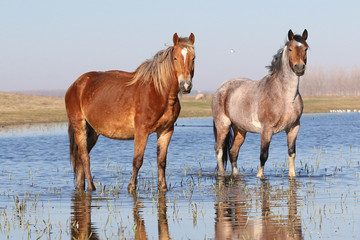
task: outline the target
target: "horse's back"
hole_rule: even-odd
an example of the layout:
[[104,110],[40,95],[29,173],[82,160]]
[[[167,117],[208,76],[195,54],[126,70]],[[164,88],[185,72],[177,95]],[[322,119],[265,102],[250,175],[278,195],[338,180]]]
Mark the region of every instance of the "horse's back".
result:
[[[217,90],[214,94],[212,102],[212,106],[213,116],[215,121],[230,121],[234,123],[239,122],[239,127],[244,128],[248,128],[247,123],[249,118],[251,122],[252,117],[256,122],[257,120],[256,112],[257,108],[256,101],[251,100],[256,98],[259,82],[248,79],[242,78],[237,78],[235,79],[230,79],[222,84]],[[215,120],[220,118],[221,120]],[[257,123],[254,125],[258,125]],[[242,124],[246,124],[245,126]]]
[[92,94],[98,88],[106,87],[111,88],[118,86],[125,86],[129,80],[134,76],[134,73],[113,70],[113,71],[100,72],[94,71],[85,73],[78,78],[69,88],[65,96],[72,97],[70,96],[74,94],[79,97],[84,97],[88,94]]
[[103,98],[103,94],[110,98],[113,94],[117,94],[120,90],[121,91],[125,88],[127,83],[132,77],[133,73],[118,71],[97,72],[93,71],[94,72],[88,72],[82,75],[70,86],[65,95],[65,102],[67,108],[76,107],[81,107],[85,105],[89,104],[95,100]]
[[71,86],[68,90],[65,97],[66,106],[70,122],[73,120],[78,120],[85,119],[94,129],[98,133],[112,138],[127,139],[132,139],[134,135],[134,122],[136,97],[134,89],[134,85],[127,86],[128,81],[133,77],[133,73],[118,71],[109,71],[105,72],[88,72],[79,77]]

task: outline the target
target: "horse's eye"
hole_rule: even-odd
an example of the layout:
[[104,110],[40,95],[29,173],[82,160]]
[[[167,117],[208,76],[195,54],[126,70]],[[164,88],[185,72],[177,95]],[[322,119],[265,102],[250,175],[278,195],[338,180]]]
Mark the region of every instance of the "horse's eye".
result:
[[291,53],[292,49],[291,48],[288,49]]
[[177,59],[178,58],[174,57],[174,61],[177,61]]
[[308,48],[307,49],[306,47],[305,52],[307,52]]

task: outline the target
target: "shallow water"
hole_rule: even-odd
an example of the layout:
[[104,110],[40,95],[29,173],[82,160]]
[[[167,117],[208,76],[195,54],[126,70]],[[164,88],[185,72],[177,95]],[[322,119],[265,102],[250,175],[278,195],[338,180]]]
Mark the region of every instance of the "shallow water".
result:
[[167,166],[167,180],[169,191],[165,194],[157,192],[156,154],[156,135],[150,135],[145,154],[144,163],[140,171],[136,197],[127,193],[127,187],[132,169],[133,141],[117,141],[101,137],[91,153],[91,167],[98,191],[91,193],[81,193],[74,191],[73,175],[69,160],[67,129],[66,124],[2,128],[0,132],[0,239],[80,239],[84,237],[92,239],[278,239],[360,239],[359,219],[360,175],[360,113],[356,113],[303,115],[297,142],[296,170],[298,175],[294,181],[287,178],[287,157],[286,136],[283,132],[274,136],[271,143],[269,158],[265,166],[265,180],[256,179],[256,174],[259,163],[260,135],[250,133],[240,151],[238,163],[240,174],[234,178],[229,174],[218,178],[214,173],[216,162],[213,147],[212,119],[179,119],[169,147]]

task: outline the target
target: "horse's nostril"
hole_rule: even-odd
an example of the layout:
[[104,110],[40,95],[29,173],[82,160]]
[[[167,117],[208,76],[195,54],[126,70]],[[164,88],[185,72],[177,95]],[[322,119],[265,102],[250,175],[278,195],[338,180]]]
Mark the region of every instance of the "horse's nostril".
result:
[[305,64],[295,64],[294,67],[295,70],[301,71],[305,69]]

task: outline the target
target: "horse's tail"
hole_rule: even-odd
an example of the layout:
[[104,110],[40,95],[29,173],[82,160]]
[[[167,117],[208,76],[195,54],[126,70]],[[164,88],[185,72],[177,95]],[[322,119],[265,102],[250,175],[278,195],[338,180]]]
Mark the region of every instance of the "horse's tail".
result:
[[[233,141],[233,132],[231,126],[229,130],[229,131],[222,146],[222,152],[223,152],[222,156],[222,160],[224,168],[225,170],[226,168],[228,159],[230,158],[230,148],[232,147]],[[216,142],[217,136],[217,131],[214,121],[213,124],[213,129],[215,140]],[[217,168],[218,170],[218,165]]]
[[76,173],[76,168],[77,162],[76,164],[77,158],[77,145],[75,141],[74,132],[70,122],[69,121],[68,130],[70,153],[70,161],[72,165],[74,173]]

